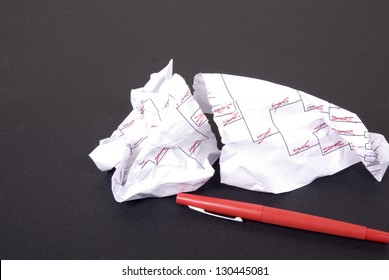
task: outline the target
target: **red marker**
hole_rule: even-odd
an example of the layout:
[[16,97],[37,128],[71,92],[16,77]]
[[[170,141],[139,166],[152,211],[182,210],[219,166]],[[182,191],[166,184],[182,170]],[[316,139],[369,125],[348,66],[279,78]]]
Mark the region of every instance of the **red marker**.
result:
[[[362,226],[317,216],[269,207],[261,205],[236,201],[190,194],[182,193],[178,193],[176,199],[177,204],[186,205],[193,209],[213,216],[239,221],[245,219],[299,229],[329,234],[358,239],[385,243],[389,243],[389,232],[372,229]],[[230,217],[220,216],[225,215]]]

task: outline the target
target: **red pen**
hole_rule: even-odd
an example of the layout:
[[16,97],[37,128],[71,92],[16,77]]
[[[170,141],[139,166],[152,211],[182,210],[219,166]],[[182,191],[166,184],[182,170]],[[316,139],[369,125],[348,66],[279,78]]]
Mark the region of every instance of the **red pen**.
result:
[[[323,233],[340,236],[384,243],[389,243],[389,232],[372,229],[362,226],[340,221],[302,213],[286,210],[255,204],[223,199],[183,193],[179,193],[176,197],[176,203],[188,206],[193,209],[213,216],[240,221],[245,219],[282,226],[299,229]],[[229,217],[217,215],[219,214],[229,216]]]

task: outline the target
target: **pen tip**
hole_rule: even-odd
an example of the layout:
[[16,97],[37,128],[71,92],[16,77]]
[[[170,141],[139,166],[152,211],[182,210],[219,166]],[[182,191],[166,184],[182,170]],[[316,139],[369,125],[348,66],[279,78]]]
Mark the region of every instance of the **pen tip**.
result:
[[367,228],[366,233],[365,240],[367,240],[384,243],[389,243],[389,232],[386,232],[378,230]]

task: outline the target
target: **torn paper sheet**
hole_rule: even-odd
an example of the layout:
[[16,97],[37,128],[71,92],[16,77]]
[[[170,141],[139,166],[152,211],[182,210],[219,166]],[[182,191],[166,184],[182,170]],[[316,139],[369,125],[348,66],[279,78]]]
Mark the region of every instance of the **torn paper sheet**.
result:
[[142,88],[131,90],[131,102],[133,109],[129,115],[113,133],[111,137],[100,141],[99,145],[90,155],[98,168],[104,171],[116,168],[112,178],[112,189],[115,199],[120,202],[148,197],[161,197],[173,195],[180,192],[194,191],[205,183],[215,173],[212,164],[218,159],[220,152],[217,147],[217,142],[206,117],[193,97],[187,85],[182,77],[176,74],[172,75],[172,60],[168,65],[158,73],[151,74],[149,82]]
[[204,112],[213,114],[224,144],[220,158],[221,178],[222,183],[258,191],[277,193],[290,191],[308,184],[316,178],[332,174],[361,161],[375,178],[380,182],[388,166],[389,156],[389,145],[383,136],[369,132],[356,114],[303,92],[262,80],[223,74],[197,74],[194,80],[194,95]]

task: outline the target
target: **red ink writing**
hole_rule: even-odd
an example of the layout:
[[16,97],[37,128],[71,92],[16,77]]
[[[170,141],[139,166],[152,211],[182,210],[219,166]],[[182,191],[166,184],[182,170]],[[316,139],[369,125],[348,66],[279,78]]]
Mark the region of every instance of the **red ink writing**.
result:
[[239,116],[240,118],[239,112],[234,112],[236,113],[233,113],[231,117],[225,120],[223,120],[223,125],[225,126],[229,124],[234,120],[236,120]]
[[323,150],[324,154],[325,154],[333,150],[334,149],[339,148],[345,145],[342,141],[339,141],[334,144],[323,148]]
[[141,137],[139,140],[134,143],[133,147],[135,148],[146,138]]
[[165,104],[164,107],[164,109],[169,107],[170,97]]
[[193,95],[191,93],[189,89],[182,98],[181,100],[181,104],[179,105],[181,105],[191,96]]
[[134,123],[135,120],[131,120],[133,121],[123,124],[119,129],[121,130],[126,128],[130,126]]
[[167,152],[168,148],[164,147],[166,148],[164,148],[159,152],[155,158],[155,164],[158,165],[164,154]]
[[275,113],[277,109],[284,105],[288,104],[289,102],[289,98],[287,97],[282,101],[277,103],[273,103],[272,106],[272,107],[274,110]]
[[323,105],[316,106],[314,105],[310,105],[307,107],[307,111],[315,110],[319,110],[322,111],[323,109]]
[[324,122],[314,128],[314,133],[315,133],[324,128],[327,127],[327,124]]
[[333,131],[334,131],[338,134],[342,135],[346,135],[355,136],[354,132],[352,131],[354,130],[340,130],[333,128],[332,127]]
[[355,117],[351,116],[347,117],[348,116],[342,117],[332,116],[331,120],[334,121],[353,121],[351,120]]
[[166,148],[161,149],[157,155],[154,159],[156,161],[148,160],[146,161],[144,160],[138,164],[141,165],[142,170],[143,169],[145,165],[149,162],[151,162],[155,164],[156,165],[158,165],[162,159],[164,155],[165,155],[169,148],[168,148],[164,147]]
[[269,135],[271,131],[270,128],[266,131],[267,132],[258,135],[257,137],[258,141],[259,139],[258,144],[261,144],[264,139]]
[[232,106],[232,103],[227,104],[229,105],[225,105],[220,107],[216,109],[214,109],[214,113],[220,113],[226,109],[230,109],[230,106]]
[[302,146],[294,148],[293,151],[293,152],[297,153],[301,152],[301,151],[306,149],[310,147],[309,143],[308,145],[309,141],[308,139]]
[[200,126],[205,123],[207,119],[204,113],[200,113],[199,115],[193,117],[194,119],[194,120],[198,126]]
[[145,110],[144,104],[142,100],[139,110],[140,115],[141,114],[144,114]]
[[200,140],[196,140],[190,148],[189,151],[191,156],[193,154],[201,143],[201,142]]

